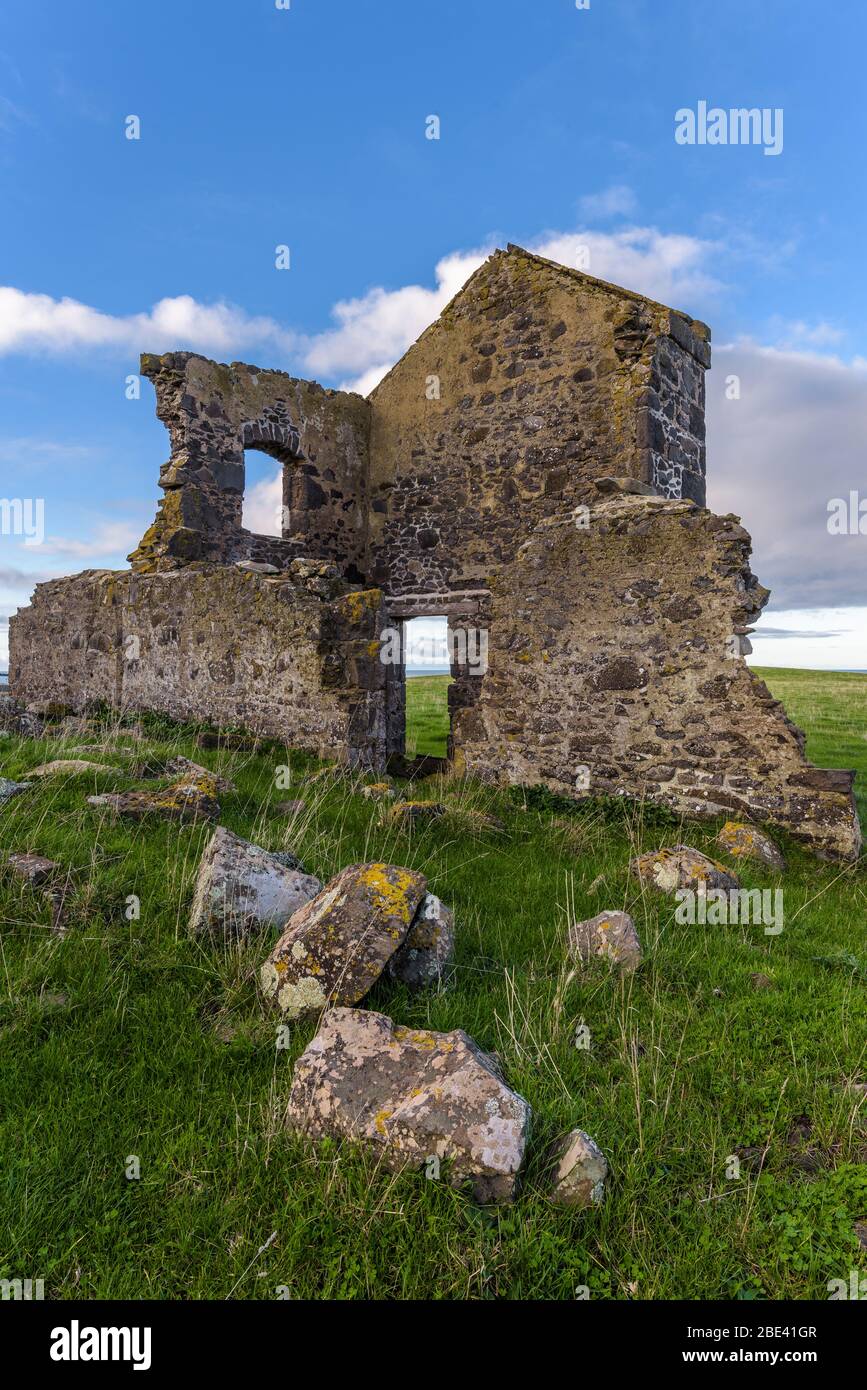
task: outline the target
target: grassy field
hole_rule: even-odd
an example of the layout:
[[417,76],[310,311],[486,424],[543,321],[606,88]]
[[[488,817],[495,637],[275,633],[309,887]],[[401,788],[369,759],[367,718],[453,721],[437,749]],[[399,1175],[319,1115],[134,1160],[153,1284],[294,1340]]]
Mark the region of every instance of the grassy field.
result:
[[862,826],[867,827],[867,675],[842,672],[815,672],[785,668],[753,667],[754,672],[764,680],[774,696],[783,702],[790,716],[807,734],[807,755],[818,766],[852,768],[857,770],[855,790]]
[[409,757],[424,755],[438,757],[446,757],[449,726],[447,691],[452,679],[446,674],[422,677],[412,677],[406,681],[406,752]]
[[[867,1081],[867,875],[864,867],[826,866],[788,844],[784,932],[771,938],[758,927],[678,926],[671,901],[645,893],[626,871],[631,854],[682,838],[712,852],[713,827],[674,824],[661,812],[589,802],[570,813],[465,783],[423,782],[413,794],[446,801],[450,814],[411,838],[385,827],[357,781],[335,776],[309,782],[315,762],[281,748],[231,754],[199,751],[189,731],[147,720],[140,736],[108,723],[96,736],[119,773],[44,782],[0,810],[0,861],[12,850],[38,850],[76,871],[64,938],[53,934],[44,898],[0,874],[0,1278],[44,1278],[47,1297],[275,1299],[281,1286],[294,1298],[574,1298],[579,1285],[603,1299],[826,1298],[827,1281],[867,1267],[852,1227],[867,1215],[867,1103],[856,1085]],[[189,940],[186,925],[196,867],[211,830],[203,826],[114,824],[84,804],[87,793],[140,784],[131,764],[181,751],[233,777],[239,792],[223,797],[223,824],[268,848],[292,848],[323,880],[353,860],[382,859],[419,867],[457,916],[457,972],[449,989],[412,996],[400,985],[379,982],[367,1002],[407,1025],[466,1031],[501,1057],[508,1081],[532,1103],[535,1119],[523,1192],[511,1207],[481,1210],[464,1195],[418,1174],[387,1176],[356,1151],[294,1139],[282,1126],[294,1060],[316,1029],[299,1027],[288,1052],[275,1049],[275,1020],[260,1005],[255,974],[273,938],[240,947]],[[866,679],[773,672],[766,677],[809,728],[814,757],[867,771]],[[595,1137],[612,1168],[604,1204],[590,1213],[554,1209],[543,1196],[546,1145],[558,1132],[578,1124]],[[564,942],[567,922],[608,908],[632,912],[647,958],[634,977],[570,972]],[[94,737],[7,742],[0,772],[13,777]],[[481,834],[463,812],[476,807],[496,813],[506,832]],[[274,812],[275,802],[298,796],[306,807],[289,821]],[[749,869],[744,886],[776,886],[780,879]],[[291,786],[274,786],[280,765],[291,767]],[[589,1029],[589,1049],[574,1046],[579,1026]],[[727,1176],[736,1152],[743,1154],[740,1178]],[[771,977],[773,989],[755,988],[757,972]]]

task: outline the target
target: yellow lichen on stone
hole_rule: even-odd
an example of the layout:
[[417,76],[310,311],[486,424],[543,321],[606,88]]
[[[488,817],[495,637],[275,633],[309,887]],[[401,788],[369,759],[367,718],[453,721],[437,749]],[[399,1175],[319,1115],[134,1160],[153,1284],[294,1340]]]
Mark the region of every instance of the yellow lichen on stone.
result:
[[408,892],[413,880],[409,871],[380,863],[373,863],[362,873],[362,881],[373,890],[374,905],[389,916],[396,916],[402,921],[408,923],[410,919]]

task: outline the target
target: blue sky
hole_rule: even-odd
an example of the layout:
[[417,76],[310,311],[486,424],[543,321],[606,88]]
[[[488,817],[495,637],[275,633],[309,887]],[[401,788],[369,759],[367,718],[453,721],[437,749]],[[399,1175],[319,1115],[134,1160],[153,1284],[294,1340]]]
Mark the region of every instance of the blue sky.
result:
[[[167,440],[146,381],[139,401],[124,398],[140,351],[190,347],[368,391],[492,246],[514,240],[568,261],[587,246],[591,272],[669,301],[712,323],[716,365],[708,381],[709,503],[742,514],[755,539],[754,569],[775,594],[763,627],[781,634],[756,641],[757,656],[781,664],[867,667],[867,535],[828,536],[827,502],[854,489],[867,499],[867,323],[863,261],[865,212],[863,66],[867,19],[858,0],[821,6],[803,1],[594,0],[582,11],[570,0],[439,0],[293,0],[286,11],[270,0],[149,0],[147,6],[45,1],[5,9],[0,35],[0,498],[44,497],[46,539],[39,545],[0,535],[0,624],[26,597],[35,577],[119,564],[152,518]],[[674,141],[675,113],[701,101],[712,107],[765,107],[784,112],[784,149],[770,157],[758,146],[683,146]],[[252,471],[251,517],[274,507],[272,474]],[[291,271],[273,265],[279,243],[291,248]],[[440,140],[424,138],[430,114],[440,116]],[[124,137],[130,114],[142,121],[139,141]],[[740,398],[726,398],[725,379],[740,377]]]

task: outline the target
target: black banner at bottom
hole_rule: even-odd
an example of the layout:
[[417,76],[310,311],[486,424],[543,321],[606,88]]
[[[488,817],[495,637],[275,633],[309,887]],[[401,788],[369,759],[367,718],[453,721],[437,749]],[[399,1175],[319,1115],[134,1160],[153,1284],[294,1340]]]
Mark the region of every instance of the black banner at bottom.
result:
[[[391,1361],[399,1346],[402,1305],[393,1303],[139,1302],[48,1303],[11,1300],[0,1302],[0,1329],[5,1366],[52,1376],[95,1375],[102,1369],[141,1375],[185,1372],[226,1374],[300,1371],[297,1358],[305,1345],[310,1348],[305,1363],[339,1349],[341,1332],[359,1331],[353,1356],[361,1369],[379,1339],[378,1317]],[[824,1303],[659,1303],[621,1302],[436,1304],[436,1340],[426,1335],[422,1303],[407,1306],[405,1328],[417,1351],[427,1346],[427,1374],[434,1372],[437,1346],[446,1356],[448,1323],[461,1333],[459,1368],[465,1371],[475,1343],[489,1373],[501,1348],[506,1368],[522,1338],[522,1325],[545,1323],[558,1338],[559,1357],[570,1347],[581,1365],[585,1351],[592,1350],[613,1369],[668,1372],[679,1367],[759,1367],[775,1371],[805,1366],[823,1374],[858,1363],[865,1327],[862,1309],[844,1306],[855,1299],[842,1298]],[[375,1364],[383,1366],[379,1347]]]

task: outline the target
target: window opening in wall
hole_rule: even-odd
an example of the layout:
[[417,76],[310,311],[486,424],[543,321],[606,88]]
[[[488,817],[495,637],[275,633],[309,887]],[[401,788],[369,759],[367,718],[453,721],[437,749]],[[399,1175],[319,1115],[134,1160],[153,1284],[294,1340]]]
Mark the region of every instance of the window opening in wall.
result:
[[279,536],[283,535],[282,520],[282,465],[271,456],[260,450],[247,448],[245,452],[245,481],[242,510],[242,526],[248,530],[258,535]]

